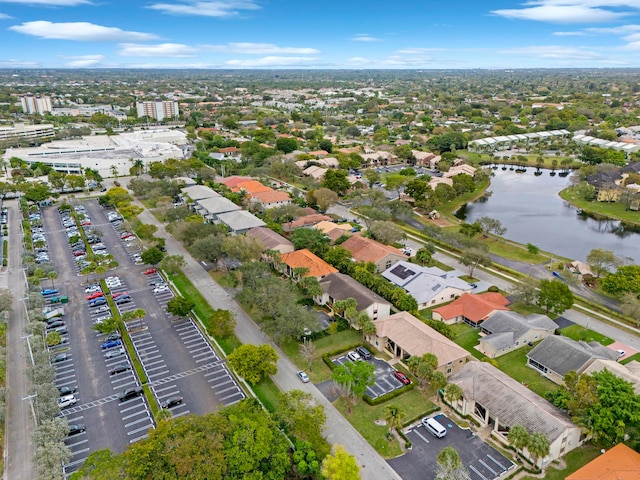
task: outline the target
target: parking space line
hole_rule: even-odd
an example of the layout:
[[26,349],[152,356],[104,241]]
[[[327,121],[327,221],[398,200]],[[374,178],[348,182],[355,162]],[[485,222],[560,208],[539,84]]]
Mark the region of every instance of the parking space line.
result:
[[170,389],[177,388],[177,386],[175,385],[169,385],[163,388],[159,388],[155,387],[153,389],[155,393],[156,391],[156,396],[158,396],[158,392],[163,392]]
[[[120,411],[121,413],[125,413],[130,411],[133,410],[139,410],[142,405],[143,409],[142,411],[147,411],[144,407],[144,403],[139,401],[133,404],[128,405],[127,407],[123,409],[121,407]],[[119,405],[124,405],[128,402],[123,402]]]
[[149,416],[147,414],[145,417],[135,421],[127,423],[125,423],[125,428],[139,424],[146,421],[150,421],[151,420]]
[[140,415],[144,415],[144,417],[147,417],[148,416],[148,412],[145,410],[137,412],[121,417],[126,421],[132,418],[139,417]]
[[146,368],[149,369],[148,367],[159,364],[167,365],[161,357],[159,360],[155,360],[150,362],[145,361],[144,363]]
[[[85,439],[74,443],[66,443],[67,448],[71,448],[78,445],[81,445],[89,442],[88,441],[85,437]],[[77,453],[75,450],[73,453]],[[67,439],[71,438],[72,437],[68,437]]]

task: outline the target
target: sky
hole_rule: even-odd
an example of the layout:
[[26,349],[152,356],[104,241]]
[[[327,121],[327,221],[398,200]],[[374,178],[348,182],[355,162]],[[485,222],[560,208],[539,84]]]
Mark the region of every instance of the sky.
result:
[[215,69],[410,69],[609,68],[640,67],[640,0],[403,0],[396,2],[377,0],[360,1],[348,0],[110,0],[0,0],[0,68],[192,68]]

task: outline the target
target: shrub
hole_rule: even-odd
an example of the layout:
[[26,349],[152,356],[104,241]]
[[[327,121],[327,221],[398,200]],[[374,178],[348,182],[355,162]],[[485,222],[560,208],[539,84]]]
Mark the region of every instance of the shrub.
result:
[[500,290],[499,289],[497,286],[491,285],[487,290],[488,292],[499,293]]

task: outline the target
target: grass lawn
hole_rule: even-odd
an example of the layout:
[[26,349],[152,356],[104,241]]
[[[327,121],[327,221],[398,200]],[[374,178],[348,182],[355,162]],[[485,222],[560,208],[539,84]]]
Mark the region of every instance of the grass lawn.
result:
[[507,259],[520,261],[532,264],[538,264],[549,260],[549,255],[537,254],[532,254],[524,247],[517,244],[492,237],[484,238],[484,235],[480,235],[475,238],[480,241],[488,247],[491,253],[498,255]]
[[280,401],[280,396],[281,392],[272,380],[271,378],[267,377],[262,380],[257,384],[252,387],[252,388],[256,395],[266,408],[271,412],[277,411]]
[[361,400],[352,408],[352,413],[348,413],[342,399],[335,400],[334,405],[342,414],[376,450],[383,458],[390,458],[400,455],[402,451],[401,446],[395,438],[387,441],[386,434],[389,428],[385,425],[376,425],[376,420],[384,419],[386,406],[391,404],[397,406],[404,414],[405,419],[415,418],[433,411],[434,405],[428,398],[420,393],[417,387],[399,396],[377,406],[370,406]]
[[[600,449],[599,449],[591,444],[587,444],[573,450],[563,457],[563,459],[566,463],[566,468],[559,470],[553,467],[553,463],[547,470],[545,474],[545,480],[564,480],[569,475],[585,465],[600,455]],[[536,480],[536,477],[532,477],[526,476],[523,480]]]
[[611,218],[620,219],[626,222],[640,225],[640,212],[628,210],[622,203],[618,202],[611,203],[607,202],[588,201],[577,195],[572,187],[568,187],[560,192],[560,197],[586,212],[606,216]]
[[640,361],[640,353],[637,353],[633,355],[625,358],[625,359],[620,361],[621,364],[626,364],[632,361]]
[[495,359],[499,369],[516,380],[528,386],[528,388],[540,396],[544,398],[544,394],[548,391],[553,391],[557,390],[558,386],[540,374],[532,368],[527,366],[527,361],[526,354],[534,347],[524,346],[514,351],[496,358]]
[[605,346],[612,344],[614,340],[599,333],[592,330],[587,329],[579,325],[575,324],[560,330],[561,334],[570,338],[577,341],[584,341],[588,342],[595,341]]
[[236,282],[234,280],[229,273],[220,271],[211,270],[209,273],[210,275],[220,286],[228,288],[233,288],[237,286]]
[[283,351],[301,370],[305,370],[309,375],[312,382],[317,383],[330,379],[331,371],[322,360],[322,356],[329,352],[341,350],[346,350],[362,342],[362,337],[361,333],[350,329],[312,341],[316,349],[316,359],[313,361],[311,370],[309,370],[306,362],[304,361],[299,352],[299,343],[292,340],[288,340],[281,345]]
[[535,305],[526,304],[518,303],[513,304],[509,305],[509,309],[515,312],[524,316],[527,316],[531,314],[545,314],[545,310]]
[[476,358],[480,360],[486,358],[486,356],[474,348],[478,343],[480,337],[479,330],[473,328],[468,325],[462,323],[456,324],[450,326],[453,333],[453,341],[460,346],[471,353]]

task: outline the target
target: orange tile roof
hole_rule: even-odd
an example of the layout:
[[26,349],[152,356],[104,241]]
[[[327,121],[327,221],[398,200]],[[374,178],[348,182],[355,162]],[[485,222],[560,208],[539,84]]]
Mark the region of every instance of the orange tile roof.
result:
[[232,188],[236,187],[239,183],[247,181],[252,180],[250,177],[242,176],[234,176],[236,175],[225,178],[215,180],[217,181],[217,182],[225,185],[230,188]]
[[350,252],[356,261],[369,262],[377,263],[388,255],[397,255],[403,258],[407,257],[397,248],[383,244],[371,239],[359,235],[355,235],[350,238],[341,244],[341,246]]
[[252,194],[260,192],[265,192],[272,191],[271,187],[266,186],[260,182],[256,180],[248,180],[236,183],[236,186],[230,187],[232,191],[237,192],[243,190],[249,194]]
[[333,220],[329,216],[316,213],[312,213],[314,214],[305,215],[291,222],[283,224],[283,226],[285,229],[293,229],[306,226],[311,226],[325,220],[329,221]]
[[620,443],[615,446],[573,473],[566,477],[566,480],[640,480],[640,454],[624,444]]
[[319,156],[325,156],[329,154],[330,153],[325,150],[319,150],[315,151],[312,151],[308,152],[308,155]]
[[448,305],[434,309],[433,312],[437,312],[446,320],[454,318],[459,316],[463,316],[476,323],[486,319],[494,310],[510,310],[505,306],[510,303],[509,300],[499,293],[490,292],[486,292],[481,294],[472,294],[466,293],[461,296]]
[[226,148],[222,148],[218,151],[221,153],[237,153],[240,151],[238,147],[224,147]]
[[251,194],[251,198],[253,198],[259,201],[263,204],[282,202],[290,201],[292,199],[288,193],[279,191],[270,190],[268,191],[257,192]]
[[318,257],[307,249],[303,249],[281,255],[282,262],[289,266],[291,269],[300,268],[304,268],[308,269],[308,273],[304,276],[322,277],[329,274],[338,272],[338,270]]

